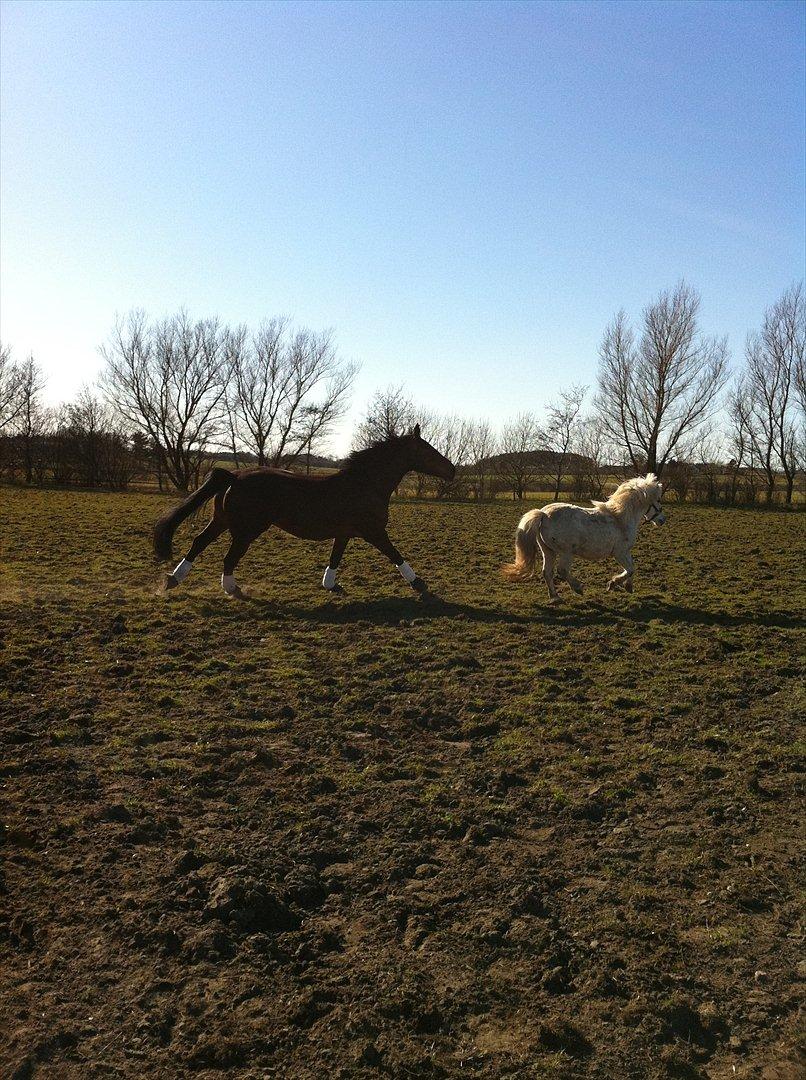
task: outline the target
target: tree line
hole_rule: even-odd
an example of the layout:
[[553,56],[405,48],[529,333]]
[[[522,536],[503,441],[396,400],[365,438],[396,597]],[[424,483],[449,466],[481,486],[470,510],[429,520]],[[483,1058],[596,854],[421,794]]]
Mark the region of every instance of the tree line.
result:
[[[488,421],[435,412],[412,400],[402,386],[376,391],[353,437],[356,449],[405,431],[418,422],[427,439],[458,466],[451,483],[418,476],[407,481],[406,492],[423,497],[488,499],[504,492],[519,500],[535,490],[555,497],[599,498],[612,478],[628,473],[654,471],[677,497],[723,502],[792,501],[806,466],[806,309],[802,284],[791,287],[764,313],[760,328],[748,336],[742,362],[731,377],[726,339],[705,336],[699,322],[699,295],[683,281],[647,305],[636,328],[620,311],[603,331],[595,388],[575,385],[564,390],[540,413],[524,410],[496,431]],[[273,318],[256,329],[229,327],[214,319],[192,320],[184,311],[157,321],[136,310],[117,322],[101,351],[103,367],[96,387],[82,389],[76,400],[54,409],[44,406],[45,379],[33,356],[16,363],[9,348],[0,348],[0,475],[11,481],[123,488],[143,479],[183,491],[196,486],[211,461],[224,455],[237,467],[248,464],[314,468],[348,406],[358,366],[341,358],[330,333],[294,327],[286,319]]]

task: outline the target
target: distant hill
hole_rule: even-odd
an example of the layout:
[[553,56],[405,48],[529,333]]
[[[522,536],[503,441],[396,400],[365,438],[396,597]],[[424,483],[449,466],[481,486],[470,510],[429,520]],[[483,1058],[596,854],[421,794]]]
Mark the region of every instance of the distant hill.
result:
[[549,473],[554,472],[561,463],[565,472],[575,465],[590,466],[589,460],[579,455],[571,453],[564,455],[549,450],[532,450],[523,455],[515,454],[498,454],[482,460],[478,464],[484,466],[487,471],[495,471],[503,463],[511,459],[525,460],[534,471]]

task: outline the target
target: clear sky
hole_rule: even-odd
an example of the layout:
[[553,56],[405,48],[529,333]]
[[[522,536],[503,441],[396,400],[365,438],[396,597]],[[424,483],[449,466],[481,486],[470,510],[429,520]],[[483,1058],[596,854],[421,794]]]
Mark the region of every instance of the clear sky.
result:
[[139,306],[158,316],[179,308],[237,323],[283,313],[314,329],[333,327],[342,354],[363,364],[350,417],[333,447],[344,449],[354,419],[376,387],[404,382],[412,396],[433,408],[502,420],[524,408],[538,409],[565,384],[594,381],[598,345],[605,322],[622,306],[634,317],[657,292],[683,276],[701,291],[707,332],[727,334],[735,358],[767,305],[804,272],[804,4],[798,1],[751,3],[467,3],[9,2],[2,3],[2,123],[0,331],[19,359],[31,350],[50,376],[50,400],[69,397],[100,368],[97,349],[118,314]]

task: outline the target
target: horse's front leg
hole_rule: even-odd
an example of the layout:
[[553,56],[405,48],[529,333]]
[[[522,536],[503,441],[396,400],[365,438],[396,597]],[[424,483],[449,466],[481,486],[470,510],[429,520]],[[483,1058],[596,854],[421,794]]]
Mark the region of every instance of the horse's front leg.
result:
[[417,592],[425,595],[428,591],[427,585],[413,570],[390,540],[387,533],[384,531],[365,535],[364,539],[382,553],[394,564],[405,581]]
[[339,594],[345,593],[343,589],[336,579],[337,570],[342,558],[348,542],[348,538],[336,538],[334,541],[328,565],[324,573],[322,581],[322,587],[329,591]]
[[617,561],[624,567],[624,571],[620,574],[614,576],[608,583],[608,591],[612,589],[624,588],[627,592],[632,593],[633,589],[634,563],[630,551],[615,555]]

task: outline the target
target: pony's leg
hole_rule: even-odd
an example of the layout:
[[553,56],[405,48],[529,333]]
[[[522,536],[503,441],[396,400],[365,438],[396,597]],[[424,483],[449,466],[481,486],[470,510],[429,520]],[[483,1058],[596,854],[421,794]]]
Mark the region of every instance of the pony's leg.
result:
[[413,570],[390,540],[385,530],[381,532],[368,534],[362,537],[389,559],[397,568],[403,578],[417,593],[424,594],[428,592],[427,585]]
[[555,553],[546,547],[541,543],[540,548],[543,558],[543,563],[542,574],[548,589],[550,598],[552,602],[559,602],[560,598],[557,592],[554,579],[554,569],[556,558]]
[[171,589],[179,585],[190,572],[196,558],[226,529],[226,525],[218,521],[214,517],[208,524],[194,539],[187,553],[171,574],[166,576],[165,589]]
[[628,551],[620,555],[615,556],[618,562],[624,567],[624,571],[620,574],[614,576],[608,583],[608,590],[622,588],[631,593],[633,589],[634,563],[631,555]]
[[336,579],[336,573],[348,543],[348,538],[336,538],[333,544],[329,562],[324,574],[322,581],[322,587],[329,591],[336,593],[344,593],[343,589],[338,583]]
[[558,580],[566,581],[573,591],[581,596],[584,591],[581,584],[571,572],[571,568],[573,555],[567,553],[560,556],[557,561],[555,579]]
[[223,572],[221,580],[222,587],[227,595],[240,599],[245,598],[235,580],[234,574],[236,566],[248,549],[254,536],[233,536],[232,542],[225,556],[223,566]]

